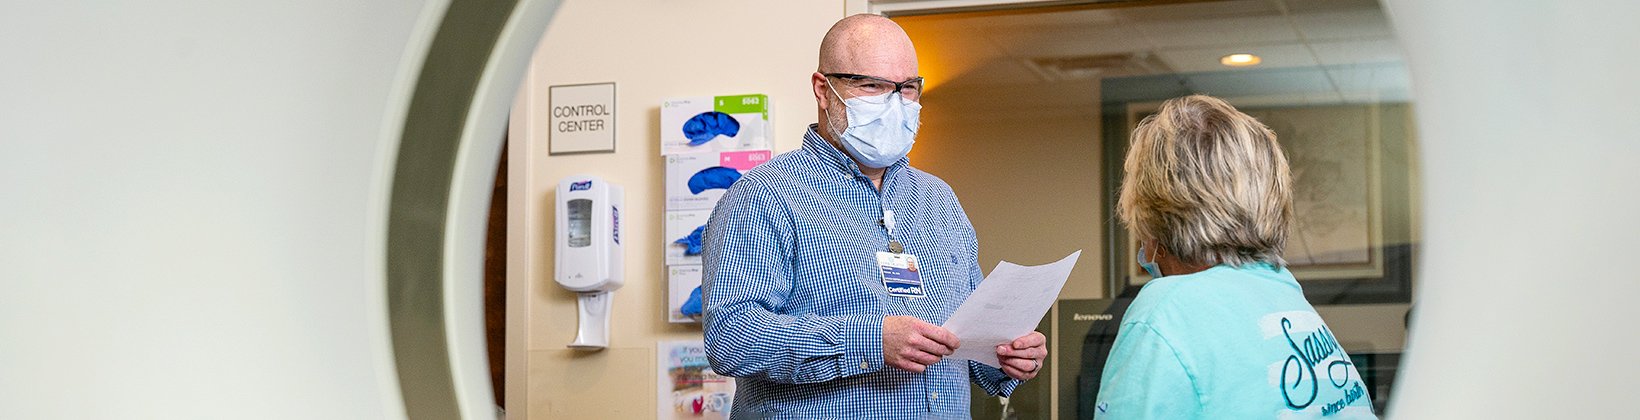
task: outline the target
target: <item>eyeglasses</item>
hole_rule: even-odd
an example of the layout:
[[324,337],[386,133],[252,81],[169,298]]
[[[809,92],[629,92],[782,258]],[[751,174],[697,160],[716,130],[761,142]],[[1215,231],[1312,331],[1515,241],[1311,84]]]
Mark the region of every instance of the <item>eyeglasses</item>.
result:
[[872,103],[880,103],[888,98],[887,93],[899,93],[908,101],[916,102],[920,100],[920,95],[923,87],[924,77],[917,77],[901,82],[895,82],[877,77],[845,73],[822,73],[823,76],[843,80],[842,86],[853,96]]

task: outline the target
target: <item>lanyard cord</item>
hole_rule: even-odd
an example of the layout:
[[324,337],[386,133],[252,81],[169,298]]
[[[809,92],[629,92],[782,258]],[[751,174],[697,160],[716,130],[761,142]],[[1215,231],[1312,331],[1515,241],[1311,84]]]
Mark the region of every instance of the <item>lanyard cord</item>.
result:
[[899,253],[903,253],[904,249],[903,244],[896,240],[896,222],[893,211],[887,208],[887,202],[890,196],[889,174],[885,171],[883,180],[881,182],[882,188],[879,192],[879,208],[881,216],[878,221],[878,225],[885,227],[889,240],[888,246],[890,252]]

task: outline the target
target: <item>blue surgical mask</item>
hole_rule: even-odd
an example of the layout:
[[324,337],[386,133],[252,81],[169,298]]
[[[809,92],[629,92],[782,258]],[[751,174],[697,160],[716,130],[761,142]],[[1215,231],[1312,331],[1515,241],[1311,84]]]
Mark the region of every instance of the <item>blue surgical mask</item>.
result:
[[[920,104],[906,99],[896,91],[873,97],[843,99],[849,126],[841,132],[840,140],[849,153],[860,165],[872,168],[885,168],[905,157],[912,148],[919,125]],[[828,88],[841,99],[840,95],[828,83]],[[828,108],[828,129],[830,121]]]
[[1138,257],[1137,255],[1138,264],[1153,278],[1159,278],[1163,277],[1157,263],[1152,259],[1147,262],[1147,254],[1146,249],[1142,244],[1138,251]]

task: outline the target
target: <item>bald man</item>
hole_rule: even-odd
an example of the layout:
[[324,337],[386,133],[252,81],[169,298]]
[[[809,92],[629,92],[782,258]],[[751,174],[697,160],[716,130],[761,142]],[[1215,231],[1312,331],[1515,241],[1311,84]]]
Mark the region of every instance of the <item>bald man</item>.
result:
[[906,157],[917,133],[922,85],[913,44],[898,24],[877,15],[855,15],[835,23],[821,43],[818,71],[810,76],[820,123],[808,127],[801,149],[786,153],[746,173],[722,198],[711,216],[704,239],[705,337],[709,361],[716,373],[739,378],[732,414],[737,419],[969,418],[969,380],[993,395],[1008,395],[1022,381],[1035,377],[1046,354],[1044,336],[1035,332],[995,348],[1003,368],[944,358],[964,343],[940,326],[982,280],[974,230],[949,186],[936,177],[909,166]]

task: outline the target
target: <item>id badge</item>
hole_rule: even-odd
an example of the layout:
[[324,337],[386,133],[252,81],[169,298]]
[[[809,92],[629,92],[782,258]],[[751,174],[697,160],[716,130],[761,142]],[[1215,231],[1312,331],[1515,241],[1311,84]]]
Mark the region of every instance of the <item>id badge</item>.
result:
[[923,283],[920,279],[917,257],[912,254],[884,252],[877,252],[877,258],[885,287],[891,296],[914,298],[921,298],[926,296]]

